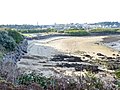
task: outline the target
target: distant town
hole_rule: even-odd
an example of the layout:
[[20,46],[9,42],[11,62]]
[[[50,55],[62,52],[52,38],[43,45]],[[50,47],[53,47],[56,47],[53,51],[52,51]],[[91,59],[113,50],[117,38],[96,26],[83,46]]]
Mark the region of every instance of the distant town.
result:
[[16,29],[20,30],[21,29],[29,29],[27,30],[31,29],[29,30],[34,29],[51,29],[60,30],[75,29],[86,29],[84,30],[88,29],[101,28],[120,28],[120,22],[100,22],[96,23],[82,23],[84,24],[76,23],[62,24],[58,24],[56,23],[52,25],[38,25],[38,23],[35,25],[27,25],[29,24],[17,25],[18,24],[12,25],[13,24],[9,25],[0,25],[0,28],[5,28]]

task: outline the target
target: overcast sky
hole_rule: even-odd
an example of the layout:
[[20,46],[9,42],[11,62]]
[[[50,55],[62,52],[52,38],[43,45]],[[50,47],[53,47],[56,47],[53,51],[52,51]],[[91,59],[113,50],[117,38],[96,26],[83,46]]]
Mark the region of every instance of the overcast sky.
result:
[[0,0],[0,24],[37,24],[38,21],[38,24],[46,24],[63,23],[88,23],[106,21],[120,21],[120,0]]

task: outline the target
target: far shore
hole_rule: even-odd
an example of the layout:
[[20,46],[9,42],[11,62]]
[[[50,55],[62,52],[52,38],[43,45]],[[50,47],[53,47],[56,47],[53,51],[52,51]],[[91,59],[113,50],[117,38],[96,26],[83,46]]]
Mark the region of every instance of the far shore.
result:
[[[114,41],[119,39],[120,35],[118,34],[111,34],[103,35],[105,34],[101,35],[103,34],[97,35],[93,35],[79,36],[72,36],[64,34],[56,33],[25,33],[27,34],[22,34],[27,37],[27,39],[32,40],[36,39],[35,40],[47,39],[52,38],[56,37],[54,38],[59,37],[101,37],[102,36],[109,37],[111,38],[107,39],[108,42],[108,40],[112,41],[115,40]],[[110,37],[115,37],[113,38],[115,39],[112,38]],[[118,37],[118,38],[117,39],[117,37]],[[105,39],[104,40],[105,42]]]

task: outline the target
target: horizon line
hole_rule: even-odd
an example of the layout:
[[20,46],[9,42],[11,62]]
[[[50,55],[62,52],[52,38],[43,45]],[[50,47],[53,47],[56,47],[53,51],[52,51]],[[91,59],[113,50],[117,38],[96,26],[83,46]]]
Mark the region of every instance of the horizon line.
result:
[[116,22],[120,23],[120,21],[100,21],[96,22],[87,22],[81,23],[75,22],[63,23],[59,23],[55,22],[54,24],[39,24],[39,22],[38,22],[35,24],[28,24],[30,23],[24,24],[25,23],[21,24],[16,24],[18,23],[15,24],[11,24],[13,23],[9,24],[0,24],[1,25],[38,25],[36,26],[43,25],[49,25],[62,24],[71,24],[71,23],[75,24],[79,23],[77,24],[91,24],[104,22]]

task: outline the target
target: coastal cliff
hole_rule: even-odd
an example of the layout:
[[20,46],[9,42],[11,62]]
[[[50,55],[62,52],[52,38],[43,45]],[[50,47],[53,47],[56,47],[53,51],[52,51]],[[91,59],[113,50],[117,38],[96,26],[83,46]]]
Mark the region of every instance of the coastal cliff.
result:
[[28,44],[26,39],[24,39],[20,44],[16,46],[15,51],[9,52],[8,53],[4,55],[3,60],[5,62],[10,61],[8,62],[13,62],[15,65],[17,62],[18,61],[22,58],[20,57],[25,54],[26,52],[27,54],[27,48]]
[[26,39],[23,40],[23,41],[16,46],[15,50],[7,53],[3,56],[3,59],[0,66],[0,70],[1,74],[0,72],[1,75],[0,76],[5,79],[7,80],[5,81],[9,81],[15,83],[15,80],[19,74],[17,66],[17,64],[16,64],[21,58],[26,52],[27,54],[27,49],[28,43]]

